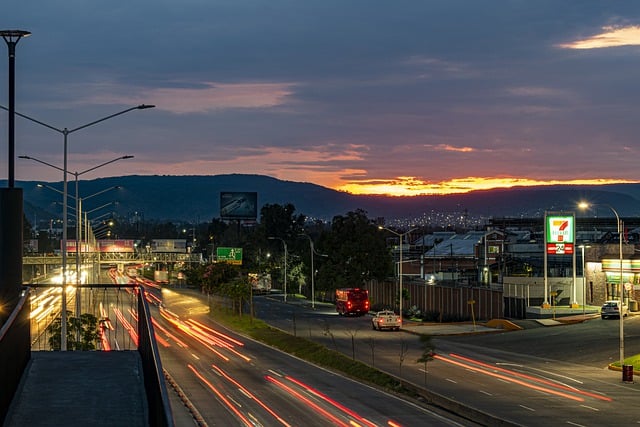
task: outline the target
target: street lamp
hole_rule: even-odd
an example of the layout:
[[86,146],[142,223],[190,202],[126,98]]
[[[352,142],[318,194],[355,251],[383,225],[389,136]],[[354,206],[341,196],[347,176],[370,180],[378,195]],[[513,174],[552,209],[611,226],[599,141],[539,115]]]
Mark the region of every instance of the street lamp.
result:
[[[81,224],[82,220],[81,211],[81,202],[82,200],[79,195],[79,176],[120,160],[130,159],[135,156],[130,155],[124,155],[100,164],[80,172],[66,172],[73,174],[75,178],[75,198],[76,221]],[[34,157],[22,155],[18,158],[31,160],[59,170],[64,173],[65,169]],[[80,238],[80,228],[76,225],[76,272],[77,274],[79,265],[78,252],[78,246]],[[114,186],[83,198],[85,200],[111,190],[120,188],[120,186]],[[68,196],[63,190],[63,223],[65,219],[67,207],[66,204]],[[64,252],[66,252],[66,240],[64,235],[63,240]],[[66,256],[62,263],[66,268]],[[76,273],[77,280],[77,285],[79,278]],[[66,225],[64,227],[66,231]]]
[[[121,159],[131,158],[134,156],[123,156],[79,173],[77,172],[74,173],[76,182],[76,194],[74,198],[76,202],[75,206],[76,218],[76,237],[75,241],[76,259],[76,288],[75,292],[76,306],[76,316],[80,319],[81,311],[81,277],[80,273],[81,241],[82,213],[82,200],[79,196],[78,176]],[[122,188],[119,186],[113,186],[99,191],[84,198],[84,200],[97,196],[112,190]],[[32,160],[60,170],[61,168],[33,157],[25,156],[19,156],[20,158]],[[64,195],[64,192],[45,184],[37,184],[37,187],[46,188]],[[66,284],[66,256],[63,262],[63,288]],[[89,213],[102,208],[111,204],[110,203],[92,210]],[[62,300],[65,303],[64,308],[66,313],[66,297]],[[64,243],[65,248],[63,253],[66,253],[66,240]],[[67,225],[63,223],[63,227],[66,229]],[[65,203],[63,210],[67,207]],[[63,295],[67,292],[63,290]],[[81,339],[78,335],[78,341]]]
[[26,37],[32,34],[28,31],[20,30],[2,30],[0,33],[6,43],[8,48],[9,66],[9,108],[5,110],[9,111],[8,128],[8,178],[8,187],[13,188],[15,184],[15,116],[17,113],[15,111],[15,48],[18,42],[22,37]]
[[279,240],[283,243],[284,249],[284,301],[286,304],[287,298],[287,245],[284,239],[277,237],[268,237],[269,240]]
[[317,253],[315,250],[313,241],[309,235],[304,234],[300,234],[301,237],[305,237],[309,240],[310,244],[311,260],[311,288],[312,306],[315,310],[315,278],[314,259],[314,255],[326,257],[329,255]]
[[[21,117],[59,133],[63,134],[63,168],[58,168],[63,171],[63,198],[64,202],[63,207],[63,225],[62,260],[63,268],[66,269],[67,215],[67,197],[68,193],[67,182],[68,167],[67,169],[68,148],[68,135],[77,131],[99,123],[134,110],[139,110],[153,108],[156,106],[152,105],[141,104],[137,106],[128,108],[119,112],[107,116],[78,127],[71,129],[66,128],[61,129],[26,115],[16,112],[14,113]],[[67,347],[66,336],[66,312],[63,311],[61,320],[62,324],[61,351],[66,351]],[[62,277],[62,287],[65,288],[66,284],[66,271],[64,271]],[[65,292],[63,292],[62,302],[66,308],[66,299]],[[0,109],[8,110],[5,106],[0,106]]]
[[403,233],[399,233],[386,227],[380,226],[378,228],[381,230],[386,230],[398,236],[400,245],[399,252],[399,266],[398,270],[399,274],[399,312],[400,318],[402,318],[403,312],[403,251],[403,247],[404,237],[413,231],[414,231],[418,228],[411,229]]
[[[623,248],[622,244],[623,240],[623,224],[617,211],[612,206],[605,204],[602,205],[609,208],[615,214],[618,229],[619,241],[619,272],[620,276],[619,283],[619,350],[620,366],[623,371],[623,379],[624,377],[624,325],[623,320],[624,316],[623,303],[624,305],[623,294],[624,290],[623,277]],[[585,202],[581,202],[578,206],[582,209],[587,209],[590,205]]]
[[[30,36],[30,32],[22,30],[1,30],[0,34],[6,42],[8,49],[8,101],[9,105],[8,130],[8,188],[0,190],[0,200],[3,206],[0,216],[0,233],[3,237],[0,241],[0,273],[2,281],[0,288],[0,304],[6,304],[11,300],[17,299],[22,287],[22,261],[23,237],[22,233],[23,207],[23,196],[22,189],[15,189],[15,69],[15,49],[18,42],[22,37]],[[6,317],[8,313],[0,313],[0,321]]]

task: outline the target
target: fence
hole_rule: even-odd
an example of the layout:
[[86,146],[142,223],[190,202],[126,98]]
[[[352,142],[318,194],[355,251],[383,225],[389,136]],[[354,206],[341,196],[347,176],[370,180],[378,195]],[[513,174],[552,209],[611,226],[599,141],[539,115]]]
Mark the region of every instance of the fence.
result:
[[[403,300],[403,312],[414,306],[424,314],[431,314],[438,321],[469,320],[473,318],[477,320],[485,320],[504,317],[502,291],[483,287],[466,287],[431,285],[422,282],[404,282],[403,286],[408,297]],[[380,282],[372,281],[365,286],[368,290],[372,306],[381,306],[397,308],[399,295],[397,282]]]

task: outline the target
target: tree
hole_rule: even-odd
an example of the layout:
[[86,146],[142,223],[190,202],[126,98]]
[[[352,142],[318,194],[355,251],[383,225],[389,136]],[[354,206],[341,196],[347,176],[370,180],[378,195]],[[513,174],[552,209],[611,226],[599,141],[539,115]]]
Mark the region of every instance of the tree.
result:
[[393,265],[391,256],[386,247],[384,235],[380,233],[376,225],[368,219],[365,211],[359,209],[344,216],[337,216],[333,218],[330,231],[322,235],[318,246],[320,252],[329,255],[319,267],[316,281],[317,289],[332,290],[342,287],[357,287],[372,279],[382,280],[393,272]]
[[[293,290],[300,282],[300,275],[296,276],[296,272],[300,272],[301,260],[295,255],[299,246],[297,246],[305,243],[299,239],[299,235],[304,232],[305,215],[297,214],[295,206],[292,204],[281,205],[277,204],[265,204],[260,211],[260,224],[256,232],[256,238],[265,242],[270,253],[275,254],[271,258],[267,270],[269,272],[276,271],[280,273],[279,284],[284,282],[284,246],[281,241],[284,241],[288,248],[287,267],[287,281],[290,286],[288,290]],[[268,240],[271,236],[276,239]]]
[[432,343],[431,336],[427,335],[420,335],[420,340],[423,345],[423,353],[417,361],[419,363],[424,363],[424,382],[425,388],[427,383],[427,372],[428,374],[427,363],[433,360],[435,354],[434,352],[435,348]]
[[[222,291],[225,296],[232,298],[235,307],[237,308],[239,315],[241,318],[244,302],[250,301],[251,293],[251,285],[247,279],[240,277],[238,277],[230,282],[226,283],[222,286]],[[253,317],[253,312],[249,314]]]
[[[94,315],[87,313],[81,314],[80,318],[72,317],[70,311],[67,312],[67,350],[95,350],[97,341],[99,337],[98,330],[98,320]],[[48,341],[52,350],[61,350],[61,317],[57,317],[47,328],[47,332],[51,334]],[[77,340],[79,335],[80,341]]]
[[202,282],[203,290],[210,293],[221,293],[222,285],[228,283],[235,278],[238,277],[239,271],[238,267],[226,262],[220,262],[216,263],[211,263],[204,266],[204,270],[202,274]]
[[288,241],[302,232],[304,228],[305,216],[301,214],[296,214],[296,209],[294,205],[289,203],[284,205],[274,204],[267,204],[262,207],[260,213],[260,223],[259,232],[264,238],[269,237],[278,237]]

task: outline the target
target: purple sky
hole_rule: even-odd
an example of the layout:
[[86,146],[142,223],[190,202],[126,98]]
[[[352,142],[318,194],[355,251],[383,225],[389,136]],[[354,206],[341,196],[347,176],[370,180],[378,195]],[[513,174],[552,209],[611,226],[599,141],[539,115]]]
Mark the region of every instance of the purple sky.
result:
[[[545,0],[532,1],[422,0],[282,0],[80,1],[8,0],[0,17],[0,29],[24,29],[33,33],[18,43],[16,65],[16,110],[58,128],[73,129],[138,104],[156,104],[156,109],[132,112],[69,134],[68,171],[81,172],[125,154],[136,156],[81,175],[85,179],[117,175],[204,175],[254,173],[350,191],[406,194],[459,191],[503,185],[563,182],[637,181],[640,122],[640,1]],[[62,167],[63,135],[18,117],[16,121],[16,152]],[[61,172],[33,161],[16,160],[16,180],[61,181]],[[0,83],[8,77],[6,49],[0,67]],[[7,84],[0,84],[0,105],[8,105]],[[0,138],[6,138],[7,114],[0,114]],[[0,178],[6,179],[6,150],[0,157]]]

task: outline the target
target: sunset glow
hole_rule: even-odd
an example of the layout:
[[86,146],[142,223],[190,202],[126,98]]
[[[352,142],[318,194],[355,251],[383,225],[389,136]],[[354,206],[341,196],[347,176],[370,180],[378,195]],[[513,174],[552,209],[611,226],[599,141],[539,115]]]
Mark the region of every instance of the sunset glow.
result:
[[594,35],[587,38],[564,44],[559,47],[573,49],[590,49],[614,47],[636,45],[640,45],[640,26],[614,27],[612,26],[602,27],[602,32]]
[[635,183],[639,181],[604,179],[587,179],[542,181],[523,178],[492,178],[472,177],[453,179],[448,181],[434,182],[422,181],[413,177],[399,177],[394,180],[378,180],[356,181],[338,186],[335,190],[356,194],[402,196],[441,195],[466,193],[478,190],[486,190],[500,188],[509,188],[519,186],[580,185],[597,185],[631,183]]

